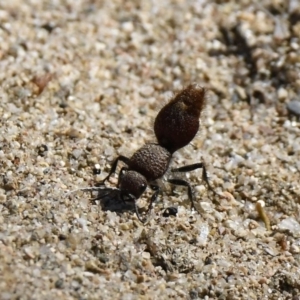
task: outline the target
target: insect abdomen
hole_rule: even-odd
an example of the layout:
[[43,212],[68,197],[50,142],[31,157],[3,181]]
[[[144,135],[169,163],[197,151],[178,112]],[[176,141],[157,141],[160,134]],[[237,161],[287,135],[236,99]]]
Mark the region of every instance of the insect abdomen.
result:
[[158,114],[155,120],[154,127],[155,134],[159,144],[172,153],[185,146],[190,143],[197,133],[199,128],[199,120],[201,112],[205,104],[205,89],[195,84],[191,84],[186,88],[179,92],[168,104],[164,106]]

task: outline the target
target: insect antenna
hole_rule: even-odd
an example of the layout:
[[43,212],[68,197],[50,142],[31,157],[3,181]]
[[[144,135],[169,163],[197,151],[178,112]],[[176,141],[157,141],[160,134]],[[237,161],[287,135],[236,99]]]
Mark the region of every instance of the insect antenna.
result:
[[67,197],[74,193],[78,192],[79,191],[88,192],[97,191],[103,188],[104,187],[98,186],[93,186],[95,187],[90,187],[80,188],[70,191],[66,194]]
[[92,187],[88,187],[76,189],[71,191],[66,195],[67,197],[71,195],[73,193],[75,193],[79,191],[88,192],[98,192],[98,195],[90,200],[93,203],[95,203],[95,201],[100,200],[106,201],[112,199],[120,199],[120,189],[116,188],[112,188],[102,185],[100,186]]

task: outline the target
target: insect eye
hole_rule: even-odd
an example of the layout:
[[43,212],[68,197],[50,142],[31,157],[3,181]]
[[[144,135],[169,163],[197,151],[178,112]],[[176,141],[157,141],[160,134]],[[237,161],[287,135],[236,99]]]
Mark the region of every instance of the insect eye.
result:
[[140,190],[143,191],[146,189],[146,183],[145,185],[144,183],[140,185]]

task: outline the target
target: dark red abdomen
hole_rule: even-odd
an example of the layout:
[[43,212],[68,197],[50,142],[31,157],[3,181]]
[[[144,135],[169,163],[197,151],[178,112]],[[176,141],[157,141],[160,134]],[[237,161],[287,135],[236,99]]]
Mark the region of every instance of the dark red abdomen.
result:
[[191,84],[176,95],[168,104],[164,106],[158,114],[155,120],[154,127],[155,134],[159,144],[165,148],[171,153],[173,153],[191,142],[197,133],[199,128],[199,120],[201,112],[205,104],[205,90],[196,84]]

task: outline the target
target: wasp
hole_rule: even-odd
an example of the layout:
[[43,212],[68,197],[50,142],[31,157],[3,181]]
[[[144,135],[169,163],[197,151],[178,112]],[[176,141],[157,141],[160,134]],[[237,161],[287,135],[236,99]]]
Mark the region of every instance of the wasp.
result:
[[[201,162],[177,168],[170,168],[170,166],[174,152],[186,146],[193,140],[199,129],[200,123],[199,119],[205,106],[206,98],[206,90],[197,84],[191,84],[180,91],[160,110],[155,119],[154,126],[154,130],[157,141],[156,143],[148,143],[144,145],[133,154],[130,158],[120,155],[113,162],[108,175],[94,188],[81,190],[99,190],[99,195],[91,201],[100,200],[108,196],[112,198],[119,197],[125,202],[129,201],[133,201],[137,217],[143,224],[147,221],[140,216],[136,203],[148,186],[154,191],[150,201],[146,214],[150,211],[160,192],[160,187],[157,180],[163,177],[166,172],[170,169],[171,173],[180,172],[189,172],[197,169],[202,168],[202,177],[211,192],[216,193],[209,183],[205,164]],[[196,210],[193,189],[188,181],[178,178],[169,178],[167,181],[171,184],[179,186],[183,186],[187,188],[188,196],[191,203],[191,207]],[[125,166],[122,167],[119,173],[117,187],[115,189],[105,187],[105,183],[116,170],[119,162],[123,162]]]

